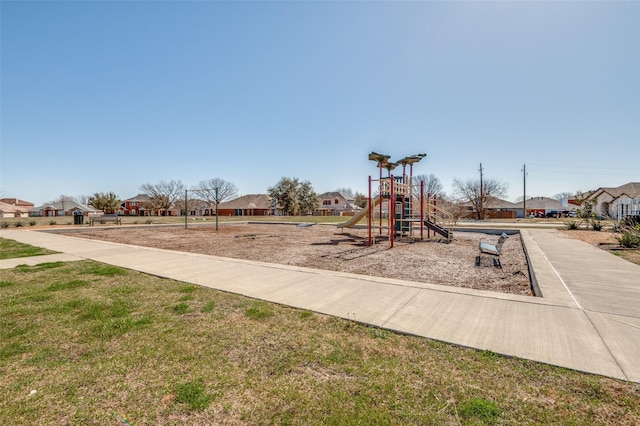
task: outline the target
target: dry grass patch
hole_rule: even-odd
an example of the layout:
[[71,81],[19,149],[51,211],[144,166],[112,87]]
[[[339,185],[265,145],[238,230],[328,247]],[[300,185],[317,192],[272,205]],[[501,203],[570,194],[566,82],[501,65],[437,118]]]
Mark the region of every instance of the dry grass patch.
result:
[[[267,303],[88,261],[61,264],[53,268],[25,267],[4,271],[0,293],[0,424],[120,424],[127,420],[133,424],[467,424],[480,423],[515,424],[638,424],[640,420],[640,385],[590,375],[404,335],[310,312]],[[50,284],[78,281],[88,283],[50,290]],[[178,313],[173,307],[184,303],[189,308]]]

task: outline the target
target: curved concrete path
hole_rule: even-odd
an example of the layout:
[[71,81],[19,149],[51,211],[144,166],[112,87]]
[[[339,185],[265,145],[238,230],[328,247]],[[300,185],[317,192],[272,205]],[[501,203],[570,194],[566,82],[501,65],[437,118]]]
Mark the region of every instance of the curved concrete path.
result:
[[0,236],[57,251],[63,254],[0,261],[0,268],[58,260],[89,259],[151,274],[326,314],[345,318],[401,332],[601,375],[640,382],[640,267],[583,242],[568,238],[555,230],[521,229],[522,235],[543,296],[539,298],[512,295],[297,267],[248,261],[83,239],[67,235],[25,230],[0,230]]

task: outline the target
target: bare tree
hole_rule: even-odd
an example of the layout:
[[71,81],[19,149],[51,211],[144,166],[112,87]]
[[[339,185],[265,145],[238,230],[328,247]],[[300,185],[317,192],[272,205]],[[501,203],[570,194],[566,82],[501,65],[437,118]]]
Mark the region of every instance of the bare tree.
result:
[[339,192],[341,194],[346,198],[355,198],[355,194],[353,190],[352,189],[347,187],[342,187],[344,188],[338,188],[334,191],[337,192]]
[[66,211],[66,207],[67,208],[65,204],[69,202],[77,202],[76,198],[72,196],[62,194],[59,197],[52,201],[52,203],[57,203],[57,202],[61,203],[62,207],[62,210]]
[[473,180],[462,181],[454,178],[453,186],[455,195],[461,200],[470,202],[473,206],[476,214],[476,219],[483,220],[485,216],[485,209],[491,206],[491,203],[497,199],[505,196],[508,186],[506,183],[495,179]]
[[238,193],[238,189],[235,184],[232,183],[220,178],[213,178],[208,180],[202,181],[197,185],[192,187],[191,190],[197,191],[198,197],[210,204],[215,205],[216,211],[220,203],[236,197]]
[[557,200],[562,201],[563,199],[567,199],[573,197],[574,195],[573,193],[569,192],[560,192],[562,193],[555,194],[552,198]]
[[412,180],[412,184],[417,186],[417,188],[414,188],[414,194],[419,197],[419,185],[421,181],[424,182],[424,195],[431,194],[429,195],[440,197],[445,195],[443,189],[442,185],[439,179],[433,174],[426,175],[424,174],[413,176]]
[[172,180],[168,182],[162,180],[157,184],[153,184],[147,183],[140,186],[140,190],[150,197],[148,206],[158,214],[162,211],[165,215],[173,205],[184,196],[185,187],[180,180]]

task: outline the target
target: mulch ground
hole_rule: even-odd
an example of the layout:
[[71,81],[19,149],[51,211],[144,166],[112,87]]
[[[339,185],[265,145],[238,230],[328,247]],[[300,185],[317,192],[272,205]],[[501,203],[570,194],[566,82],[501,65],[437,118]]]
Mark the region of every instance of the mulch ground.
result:
[[503,245],[501,255],[502,269],[494,267],[491,258],[483,258],[480,266],[476,266],[478,243],[482,240],[494,244],[499,236],[472,232],[455,232],[452,242],[433,237],[429,239],[409,238],[397,239],[391,249],[386,235],[378,235],[378,242],[372,246],[367,246],[367,230],[354,228],[341,230],[332,225],[317,225],[305,227],[277,224],[222,224],[216,232],[214,225],[194,225],[187,228],[176,226],[160,226],[101,228],[74,232],[74,236],[137,245],[264,262],[299,266],[442,285],[525,295],[532,295],[527,264],[521,240],[519,235],[511,235]]

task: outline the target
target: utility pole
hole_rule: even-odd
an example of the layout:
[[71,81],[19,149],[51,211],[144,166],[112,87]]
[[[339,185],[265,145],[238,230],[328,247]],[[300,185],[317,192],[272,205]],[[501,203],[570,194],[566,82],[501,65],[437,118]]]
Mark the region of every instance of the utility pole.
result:
[[522,170],[523,172],[523,217],[525,220],[527,216],[526,211],[526,175],[527,177],[526,168],[526,163],[525,163]]
[[478,216],[480,219],[484,219],[483,208],[483,170],[482,163],[480,163],[479,172],[480,170],[480,190],[479,209]]

